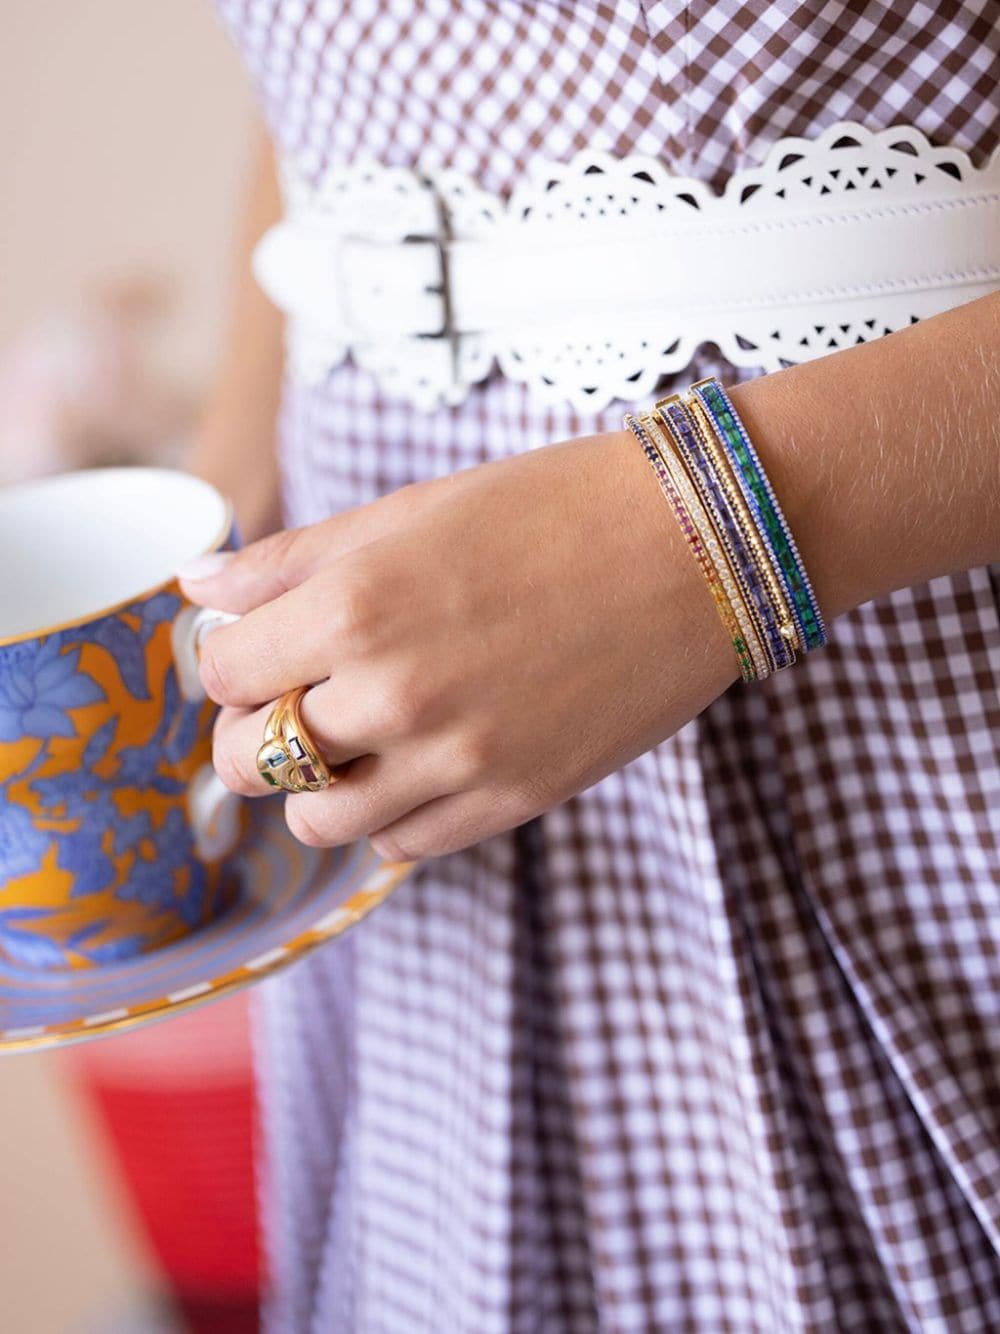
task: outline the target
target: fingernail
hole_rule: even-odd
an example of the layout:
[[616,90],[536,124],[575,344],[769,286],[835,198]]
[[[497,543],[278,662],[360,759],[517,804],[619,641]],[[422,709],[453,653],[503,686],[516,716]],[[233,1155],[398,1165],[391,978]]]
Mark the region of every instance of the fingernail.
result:
[[201,556],[183,564],[175,570],[176,578],[192,582],[205,580],[219,574],[231,559],[235,553],[231,551],[216,551]]

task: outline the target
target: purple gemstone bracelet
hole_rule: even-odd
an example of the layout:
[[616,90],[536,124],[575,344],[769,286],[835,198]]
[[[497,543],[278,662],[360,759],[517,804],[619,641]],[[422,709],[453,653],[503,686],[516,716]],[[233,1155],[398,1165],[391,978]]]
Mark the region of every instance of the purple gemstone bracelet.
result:
[[807,651],[825,643],[825,629],[812,587],[786,521],[754,447],[732,403],[716,379],[695,383],[685,397],[674,395],[659,401],[652,413],[625,416],[624,423],[641,445],[691,549],[701,568],[736,651],[744,681],[756,680],[795,664],[797,651]]
[[795,649],[781,630],[780,610],[775,606],[753,549],[721,479],[704,448],[694,420],[683,401],[677,396],[657,402],[656,408],[671,434],[673,440],[715,524],[748,605],[753,613],[770,658],[772,670],[781,670],[795,662]]

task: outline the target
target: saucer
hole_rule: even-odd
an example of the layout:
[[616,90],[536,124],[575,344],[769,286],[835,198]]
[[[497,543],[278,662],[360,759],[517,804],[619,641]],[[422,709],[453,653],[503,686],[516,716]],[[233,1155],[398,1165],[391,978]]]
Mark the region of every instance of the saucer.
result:
[[247,835],[227,863],[242,885],[236,902],[221,918],[172,944],[127,960],[72,970],[34,970],[0,960],[0,1054],[70,1044],[131,1028],[198,1006],[275,973],[346,930],[378,906],[411,871],[413,863],[385,863],[365,841],[337,849],[312,849],[295,841],[284,822],[282,805],[265,799],[246,803],[250,810]]

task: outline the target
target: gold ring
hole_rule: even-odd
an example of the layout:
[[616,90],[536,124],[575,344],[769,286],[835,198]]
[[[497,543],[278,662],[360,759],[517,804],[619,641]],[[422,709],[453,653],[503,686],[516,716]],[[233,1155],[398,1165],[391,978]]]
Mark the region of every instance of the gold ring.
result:
[[264,740],[257,753],[257,767],[262,777],[269,785],[290,792],[315,792],[323,790],[338,779],[339,775],[331,771],[311,740],[300,716],[299,704],[309,687],[303,686],[287,692],[275,704],[265,726]]

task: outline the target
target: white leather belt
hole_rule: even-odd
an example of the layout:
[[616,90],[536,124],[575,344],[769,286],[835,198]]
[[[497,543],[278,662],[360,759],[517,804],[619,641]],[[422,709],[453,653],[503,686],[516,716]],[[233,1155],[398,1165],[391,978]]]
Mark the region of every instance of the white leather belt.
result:
[[652,392],[660,376],[684,369],[700,344],[712,341],[733,364],[772,369],[870,339],[1000,287],[1000,153],[978,170],[959,149],[934,148],[912,127],[873,133],[840,123],[815,140],[787,139],[775,145],[763,166],[733,175],[721,196],[695,180],[673,176],[655,159],[584,153],[567,164],[540,164],[506,201],[484,191],[466,176],[448,170],[427,175],[365,163],[336,169],[311,189],[285,165],[287,217],[263,237],[254,255],[254,271],[267,294],[287,313],[290,372],[305,382],[318,382],[348,354],[376,374],[384,391],[424,409],[458,401],[496,365],[547,400],[563,400],[592,413],[615,398],[633,402]]

